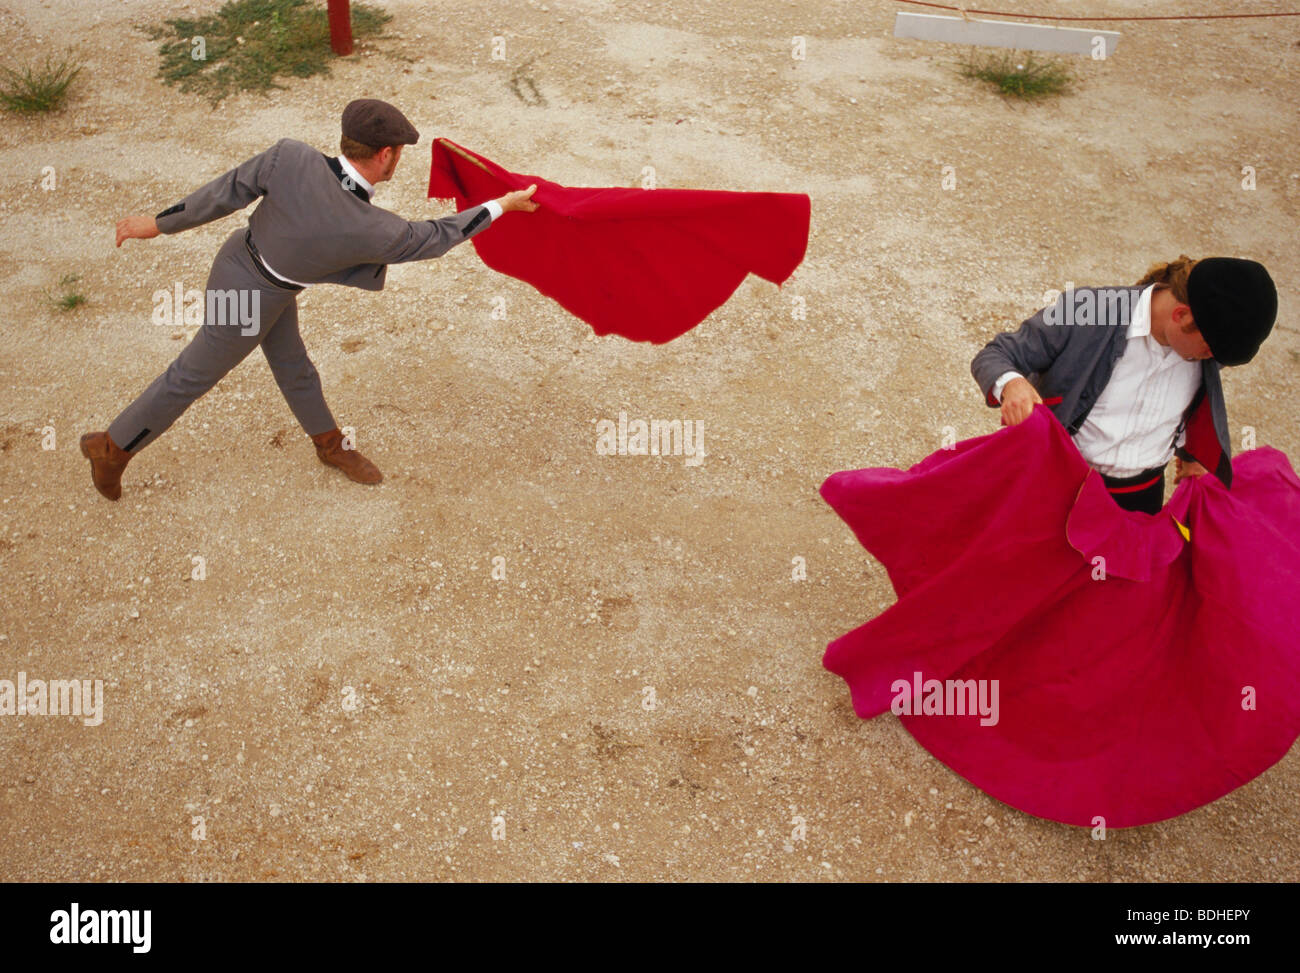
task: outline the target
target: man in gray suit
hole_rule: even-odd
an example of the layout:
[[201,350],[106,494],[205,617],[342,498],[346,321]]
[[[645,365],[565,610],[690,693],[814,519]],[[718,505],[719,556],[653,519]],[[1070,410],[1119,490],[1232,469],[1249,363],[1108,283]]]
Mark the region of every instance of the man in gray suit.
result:
[[302,142],[286,138],[154,216],[130,216],[117,223],[116,243],[178,232],[225,216],[262,197],[244,229],[233,231],[217,254],[207,281],[204,325],[175,361],[103,431],[81,436],[81,452],[91,461],[93,485],[109,500],[119,499],[121,474],[132,457],[166,430],[183,412],[255,348],[261,346],[278,385],[323,462],[337,467],[357,483],[378,483],[383,475],[343,437],[324,399],[320,380],[299,334],[296,295],[308,285],[328,282],[375,291],[383,289],[388,264],[438,257],[482,231],[505,212],[537,210],[532,186],[439,220],[407,221],[370,203],[375,184],[392,178],[404,144],[416,144],[419,134],[397,108],[372,98],[350,102],[342,116],[341,156],[329,157]]

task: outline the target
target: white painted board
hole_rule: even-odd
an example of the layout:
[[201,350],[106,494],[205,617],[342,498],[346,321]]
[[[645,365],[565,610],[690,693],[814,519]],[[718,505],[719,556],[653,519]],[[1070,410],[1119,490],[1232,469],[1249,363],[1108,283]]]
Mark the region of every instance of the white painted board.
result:
[[1016,22],[969,19],[936,15],[898,12],[893,36],[941,42],[1040,51],[1089,55],[1097,59],[1108,58],[1114,53],[1120,35],[1116,32],[1092,29],[1059,27]]

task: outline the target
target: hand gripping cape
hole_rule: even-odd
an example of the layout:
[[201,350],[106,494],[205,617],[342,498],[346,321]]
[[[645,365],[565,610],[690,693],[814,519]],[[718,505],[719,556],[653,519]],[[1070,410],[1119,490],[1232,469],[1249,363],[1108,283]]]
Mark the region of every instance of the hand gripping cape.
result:
[[[947,766],[994,797],[1031,814],[1078,826],[1125,827],[1160,821],[1213,801],[1262,773],[1285,755],[1300,729],[1300,483],[1284,454],[1264,446],[1234,457],[1232,491],[1210,475],[1184,479],[1159,515],[1121,511],[1046,405],[1021,424],[938,451],[908,470],[881,468],[835,473],[822,484],[821,495],[887,570],[899,600],[881,615],[828,645],[823,665],[847,681],[856,713],[865,719],[893,709],[916,740]],[[968,680],[998,680],[980,710]]]
[[728,299],[750,271],[780,286],[804,259],[810,221],[810,199],[804,194],[675,189],[603,188],[569,188],[539,177],[512,173],[445,138],[433,141],[429,198],[453,198],[460,210],[536,183],[537,211],[517,216],[507,214],[489,231],[470,238],[482,261],[494,270],[525,281],[592,326],[597,335],[616,333],[632,340],[665,343],[691,329]]

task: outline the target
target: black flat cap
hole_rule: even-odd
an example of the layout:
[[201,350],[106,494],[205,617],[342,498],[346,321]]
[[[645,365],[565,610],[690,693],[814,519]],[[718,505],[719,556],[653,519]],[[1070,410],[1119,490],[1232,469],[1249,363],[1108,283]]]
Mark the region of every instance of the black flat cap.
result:
[[361,143],[376,148],[401,144],[415,144],[419,138],[418,132],[398,109],[392,105],[378,99],[357,99],[347,104],[342,115],[342,135]]
[[1276,288],[1266,269],[1254,260],[1224,257],[1200,259],[1193,267],[1188,278],[1188,302],[1195,322],[1215,358],[1220,364],[1231,366],[1245,364],[1253,358],[1275,323],[1278,304]]

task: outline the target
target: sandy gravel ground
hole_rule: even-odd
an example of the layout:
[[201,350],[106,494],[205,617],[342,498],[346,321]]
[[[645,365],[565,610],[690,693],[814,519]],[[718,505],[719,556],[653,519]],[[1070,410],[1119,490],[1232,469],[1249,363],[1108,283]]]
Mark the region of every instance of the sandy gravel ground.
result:
[[[1279,327],[1254,363],[1225,375],[1231,422],[1296,457],[1297,427],[1300,23],[1285,20],[1126,26],[1114,59],[1078,62],[1078,91],[1039,107],[1008,103],[954,74],[959,49],[892,39],[892,3],[529,3],[389,1],[389,35],[323,77],[209,106],[156,80],[156,45],[133,26],[219,3],[25,1],[0,4],[0,44],[11,57],[74,48],[87,63],[67,111],[44,119],[0,118],[0,591],[0,677],[103,679],[103,725],[46,717],[0,719],[0,878],[48,880],[985,880],[1294,880],[1300,877],[1300,753],[1208,808],[1102,840],[1003,806],[937,763],[891,717],[857,720],[842,682],[819,665],[825,644],[893,603],[888,579],[816,493],[836,469],[911,464],[940,445],[947,426],[963,439],[997,427],[967,371],[972,354],[997,331],[1014,327],[1063,284],[1132,284],[1152,260],[1231,253],[1263,260],[1280,285]],[[381,295],[322,285],[300,297],[301,326],[335,412],[388,477],[368,489],[319,464],[256,352],[130,465],[118,505],[95,494],[76,437],[105,425],[172,360],[192,331],[151,325],[154,290],[202,286],[216,248],[244,216],[114,250],[113,222],[127,213],[154,213],[286,134],[336,152],[341,107],[361,95],[397,102],[423,133],[375,202],[414,220],[451,211],[425,198],[429,138],[445,135],[510,168],[573,185],[636,185],[649,164],[663,186],[809,192],[814,206],[807,260],[783,290],[754,277],[697,329],[666,347],[602,338],[525,284],[487,271],[468,245],[439,260],[393,267]],[[707,459],[597,456],[593,421],[628,415],[701,421]],[[60,314],[45,299],[65,273],[80,273],[87,306]],[[1090,0],[1096,14],[1166,12],[1167,3]],[[1011,10],[1064,9],[1049,0],[1004,0]],[[542,97],[520,99],[509,82],[525,75]],[[507,37],[507,60],[490,59],[492,35]],[[807,60],[790,58],[792,36],[807,37]],[[791,581],[792,558],[806,559],[808,580]],[[40,189],[43,166],[55,167],[57,190]],[[1242,166],[1255,166],[1257,189],[1242,189]]]

